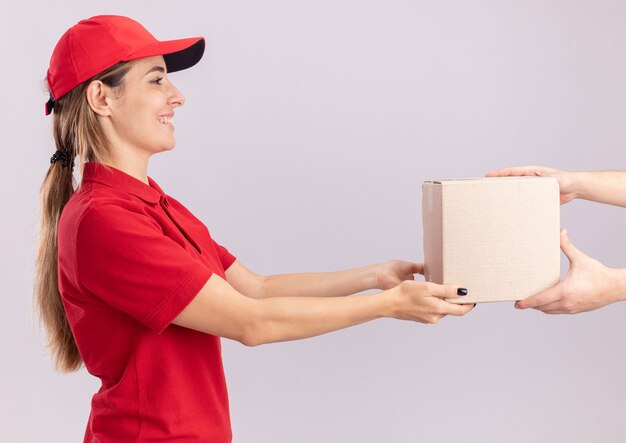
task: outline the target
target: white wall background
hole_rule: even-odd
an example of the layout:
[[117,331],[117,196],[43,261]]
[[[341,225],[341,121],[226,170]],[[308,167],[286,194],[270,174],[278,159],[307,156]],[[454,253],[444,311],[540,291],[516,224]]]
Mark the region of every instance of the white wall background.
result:
[[[33,258],[37,233],[38,190],[54,149],[41,86],[53,46],[64,31],[80,19],[105,12],[135,17],[161,39],[205,35],[209,44],[204,58],[196,68],[171,76],[188,101],[177,113],[177,148],[152,160],[149,174],[170,194],[185,203],[246,266],[260,273],[336,270],[397,258],[422,261],[420,185],[427,178],[480,176],[492,168],[533,163],[574,170],[625,169],[626,155],[626,3],[617,0],[443,1],[182,1],[92,2],[61,0],[53,2],[13,2],[3,7],[0,41],[2,57],[0,119],[3,131],[0,197],[3,209],[0,271],[5,284],[0,329],[0,441],[13,442],[81,442],[92,396],[99,383],[83,370],[66,376],[54,372],[44,350],[42,334],[31,312]],[[224,358],[229,386],[235,442],[590,442],[623,442],[626,438],[623,421],[626,410],[626,303],[583,315],[552,317],[536,312],[519,312],[508,303],[480,305],[464,319],[447,318],[434,327],[385,319],[310,340],[249,348],[224,340]],[[610,266],[626,267],[625,210],[576,201],[562,208],[562,221],[576,246]]]

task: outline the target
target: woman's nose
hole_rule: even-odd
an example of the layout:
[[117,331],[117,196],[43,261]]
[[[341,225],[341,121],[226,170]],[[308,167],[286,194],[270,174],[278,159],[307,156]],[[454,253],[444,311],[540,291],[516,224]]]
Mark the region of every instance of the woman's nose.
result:
[[172,105],[176,106],[180,106],[184,105],[185,101],[185,98],[181,92],[172,84],[171,86],[172,90],[171,89],[169,101]]

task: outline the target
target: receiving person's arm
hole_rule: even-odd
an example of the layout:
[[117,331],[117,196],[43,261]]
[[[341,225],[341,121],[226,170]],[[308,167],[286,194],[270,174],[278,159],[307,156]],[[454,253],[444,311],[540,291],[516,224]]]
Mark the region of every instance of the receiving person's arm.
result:
[[562,205],[576,198],[619,206],[626,207],[626,171],[609,171],[575,172],[565,171],[538,166],[525,166],[523,167],[513,167],[487,172],[486,177],[526,176],[554,177],[558,180]]
[[626,207],[626,171],[597,171],[593,172],[586,172],[574,173],[576,191],[578,198],[619,206]]

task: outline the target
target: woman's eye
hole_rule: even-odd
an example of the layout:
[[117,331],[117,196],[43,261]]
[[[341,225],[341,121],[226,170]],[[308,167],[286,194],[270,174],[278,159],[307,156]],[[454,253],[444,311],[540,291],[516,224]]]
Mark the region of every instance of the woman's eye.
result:
[[158,85],[161,85],[162,83],[163,77],[160,77],[156,79],[151,82],[154,83]]

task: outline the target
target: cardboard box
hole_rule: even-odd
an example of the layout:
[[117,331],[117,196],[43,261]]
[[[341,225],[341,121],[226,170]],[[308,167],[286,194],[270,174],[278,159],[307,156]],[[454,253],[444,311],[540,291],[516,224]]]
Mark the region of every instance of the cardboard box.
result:
[[442,284],[454,284],[468,289],[468,296],[453,300],[458,303],[470,303],[512,300],[520,300],[550,287],[560,280],[560,210],[558,182],[554,178],[532,177],[503,177],[495,178],[461,179],[429,181],[423,183],[422,211],[424,232],[425,280]]

